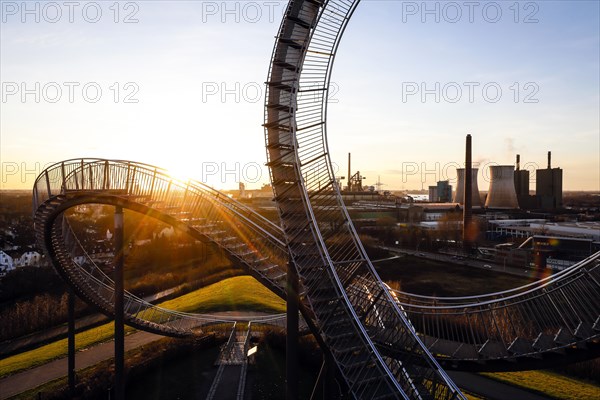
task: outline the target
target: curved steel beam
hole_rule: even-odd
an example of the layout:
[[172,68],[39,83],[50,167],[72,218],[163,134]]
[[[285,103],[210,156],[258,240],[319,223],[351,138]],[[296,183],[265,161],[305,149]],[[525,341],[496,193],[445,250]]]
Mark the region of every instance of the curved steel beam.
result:
[[[63,216],[64,211],[81,204],[95,203],[121,206],[162,221],[186,232],[196,239],[217,244],[235,262],[243,266],[264,284],[273,290],[281,292],[278,282],[284,274],[276,272],[281,269],[273,263],[281,252],[280,244],[271,235],[268,230],[263,230],[251,221],[259,221],[262,217],[249,211],[243,205],[231,202],[228,197],[198,183],[176,181],[161,170],[143,164],[121,161],[78,159],[55,164],[41,173],[34,186],[34,223],[38,243],[45,249],[57,270],[79,295],[108,315],[113,313],[114,282],[94,261],[81,245]],[[176,312],[155,306],[127,292],[125,299],[127,323],[141,329],[171,336],[183,336],[196,334],[212,325],[231,324],[232,320],[205,315]],[[285,322],[281,316],[252,318],[256,322],[284,326]],[[243,240],[253,237],[251,246]],[[244,227],[234,221],[244,221]]]
[[[342,35],[359,0],[292,0],[289,4],[277,36],[268,77],[264,125],[269,170],[282,225],[290,255],[298,271],[322,336],[332,352],[334,359],[352,394],[357,398],[372,398],[383,396],[402,398],[462,398],[462,394],[433,357],[411,326],[406,316],[376,273],[361,243],[339,193],[329,154],[326,132],[327,96],[333,63]],[[381,344],[395,352],[391,358],[380,349]]]

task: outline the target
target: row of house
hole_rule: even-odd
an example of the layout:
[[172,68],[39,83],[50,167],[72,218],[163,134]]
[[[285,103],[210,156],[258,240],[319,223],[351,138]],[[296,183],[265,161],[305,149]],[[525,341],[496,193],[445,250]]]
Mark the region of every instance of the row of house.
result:
[[35,251],[28,251],[24,253],[19,257],[14,258],[9,255],[3,251],[0,251],[0,276],[4,275],[8,272],[20,267],[38,267],[42,265],[42,255]]

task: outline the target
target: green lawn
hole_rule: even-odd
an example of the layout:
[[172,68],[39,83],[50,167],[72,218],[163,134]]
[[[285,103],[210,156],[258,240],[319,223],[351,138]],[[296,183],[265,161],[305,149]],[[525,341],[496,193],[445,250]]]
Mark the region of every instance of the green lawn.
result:
[[584,381],[547,371],[520,371],[518,372],[494,373],[482,373],[481,375],[517,386],[536,391],[557,399],[583,400],[594,399],[600,399],[600,387]]
[[[231,311],[235,310],[246,311],[285,312],[285,302],[263,286],[253,278],[248,276],[241,276],[224,280],[197,290],[175,299],[159,304],[161,307],[184,312],[195,312],[202,313],[218,311]],[[5,376],[46,363],[52,360],[66,356],[67,352],[67,339],[62,339],[35,349],[11,356],[0,360],[0,378]],[[76,349],[79,350],[112,339],[115,325],[111,322],[80,333],[76,335]],[[132,332],[133,328],[126,328],[126,332]]]
[[249,276],[240,276],[225,280],[190,293],[175,299],[167,301],[161,304],[161,307],[186,312],[204,313],[218,311],[242,311],[285,312],[286,306],[284,301],[253,278]]

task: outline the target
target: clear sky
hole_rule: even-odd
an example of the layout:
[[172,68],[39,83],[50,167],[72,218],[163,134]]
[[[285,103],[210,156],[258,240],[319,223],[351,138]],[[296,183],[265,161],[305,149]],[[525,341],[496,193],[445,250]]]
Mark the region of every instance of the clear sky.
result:
[[[168,1],[102,2],[27,2],[25,11],[21,2],[1,1],[0,78],[2,85],[0,108],[0,159],[2,167],[1,189],[28,189],[44,165],[70,158],[93,157],[127,159],[155,164],[221,188],[236,188],[239,179],[253,189],[268,181],[262,128],[264,88],[268,65],[285,2],[269,1]],[[564,169],[564,189],[600,190],[600,54],[599,1],[475,2],[421,2],[363,0],[350,22],[336,57],[328,125],[333,161],[340,166],[340,175],[346,175],[347,152],[353,152],[353,171],[361,170],[371,185],[380,177],[385,189],[419,188],[456,175],[453,169],[464,161],[464,136],[473,134],[474,160],[480,163],[479,189],[488,190],[486,167],[491,164],[513,164],[517,152],[527,169],[546,166],[546,151],[553,150],[553,165]]]

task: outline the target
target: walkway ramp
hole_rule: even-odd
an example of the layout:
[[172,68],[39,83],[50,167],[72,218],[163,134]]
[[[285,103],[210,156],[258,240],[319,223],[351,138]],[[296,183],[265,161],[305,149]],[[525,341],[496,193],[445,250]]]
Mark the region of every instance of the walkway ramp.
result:
[[247,355],[251,336],[251,324],[248,324],[247,329],[239,330],[234,326],[226,343],[222,346],[221,351],[215,364],[219,366],[217,372],[207,396],[207,400],[218,399],[236,399],[240,400],[244,398],[245,386],[247,374],[248,359]]

